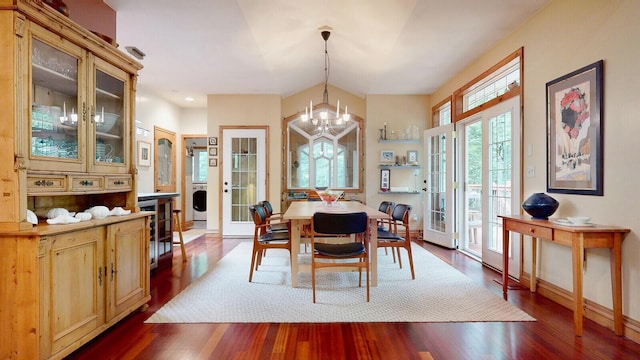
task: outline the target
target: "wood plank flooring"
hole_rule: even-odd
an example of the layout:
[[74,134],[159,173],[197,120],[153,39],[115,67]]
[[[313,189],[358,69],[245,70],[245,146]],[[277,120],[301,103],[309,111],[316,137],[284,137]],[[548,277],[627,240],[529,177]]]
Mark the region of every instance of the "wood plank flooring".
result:
[[[571,311],[541,296],[525,290],[510,290],[509,301],[536,318],[536,322],[417,323],[360,323],[292,324],[267,323],[255,324],[143,324],[144,320],[188,285],[214,266],[217,261],[239,243],[239,239],[225,239],[207,235],[187,243],[188,263],[181,262],[179,250],[174,252],[173,268],[154,274],[151,283],[152,299],[146,312],[133,314],[67,358],[74,359],[286,359],[561,359],[640,359],[640,344],[616,335],[610,330],[585,318],[583,337],[573,336],[573,320]],[[421,242],[417,242],[501,297],[501,286],[494,281],[501,275],[460,253]]]

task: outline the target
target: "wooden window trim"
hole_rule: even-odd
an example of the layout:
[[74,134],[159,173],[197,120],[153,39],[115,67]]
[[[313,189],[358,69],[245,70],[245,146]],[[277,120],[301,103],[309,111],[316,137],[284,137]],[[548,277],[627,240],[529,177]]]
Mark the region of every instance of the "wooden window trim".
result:
[[[431,128],[435,127],[436,121],[436,117],[439,116],[439,112],[441,107],[446,104],[446,103],[451,102],[451,108],[453,109],[453,96],[449,96],[444,99],[432,107],[431,111],[432,109],[431,123],[429,124]],[[438,120],[438,124],[441,125],[439,122]],[[453,120],[453,115],[452,117],[452,122]]]
[[[525,48],[521,47],[461,87],[452,94],[452,122],[456,122],[471,116],[499,103],[507,100],[515,96],[521,95],[524,81],[524,63],[523,59],[524,49]],[[463,98],[468,89],[474,86],[478,83],[515,59],[519,59],[520,67],[520,85],[489,101],[481,105],[467,111],[463,111]]]

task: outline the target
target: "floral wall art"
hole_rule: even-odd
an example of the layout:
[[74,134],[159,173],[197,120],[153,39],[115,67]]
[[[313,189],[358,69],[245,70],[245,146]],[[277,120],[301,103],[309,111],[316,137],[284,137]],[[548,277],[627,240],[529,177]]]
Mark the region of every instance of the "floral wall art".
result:
[[602,115],[603,111],[602,100],[602,73],[603,61],[601,60],[547,83],[547,119],[548,145],[547,149],[548,163],[547,192],[593,195],[603,195]]

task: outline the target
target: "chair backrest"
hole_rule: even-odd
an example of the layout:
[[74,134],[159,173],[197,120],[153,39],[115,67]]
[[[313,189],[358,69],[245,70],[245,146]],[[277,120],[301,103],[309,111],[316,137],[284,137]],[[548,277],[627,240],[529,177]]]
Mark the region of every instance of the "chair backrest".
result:
[[392,220],[401,222],[405,225],[408,225],[410,212],[412,208],[412,206],[411,205],[403,204],[397,204],[394,208],[391,215],[392,219]]
[[271,204],[268,200],[264,200],[257,204],[263,205],[265,209],[268,218],[269,217],[273,214],[273,208]]
[[395,202],[389,201],[382,201],[379,206],[379,211],[389,214],[391,214],[392,209],[396,206]]
[[260,204],[255,204],[257,205],[250,205],[249,208],[250,213],[255,224],[256,225],[261,225],[265,223],[268,216],[267,215],[266,210],[264,205]]
[[313,217],[313,230],[317,233],[337,235],[340,234],[357,234],[367,231],[368,225],[368,217],[366,212],[344,213],[328,213],[316,212]]

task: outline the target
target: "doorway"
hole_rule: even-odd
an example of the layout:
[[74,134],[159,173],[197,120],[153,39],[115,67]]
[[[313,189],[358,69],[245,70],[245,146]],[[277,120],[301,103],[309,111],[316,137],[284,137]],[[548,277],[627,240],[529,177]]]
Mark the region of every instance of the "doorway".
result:
[[191,134],[189,135],[182,135],[182,144],[181,193],[181,217],[183,230],[194,228],[207,229],[206,218],[206,204],[208,165],[207,134]]
[[221,155],[222,161],[222,236],[249,236],[253,234],[254,224],[247,207],[267,198],[267,146],[266,148],[268,127],[258,127],[254,128],[221,128],[222,134]]

